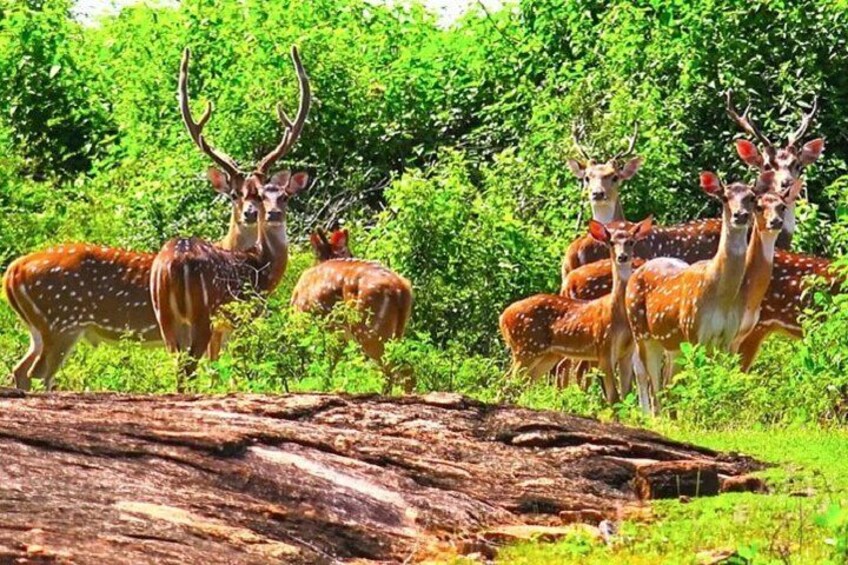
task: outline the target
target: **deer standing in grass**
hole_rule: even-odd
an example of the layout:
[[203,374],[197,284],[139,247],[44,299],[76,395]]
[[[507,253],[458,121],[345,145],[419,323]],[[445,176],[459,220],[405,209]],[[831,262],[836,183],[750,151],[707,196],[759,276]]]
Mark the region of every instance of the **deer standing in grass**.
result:
[[278,105],[278,115],[285,128],[281,141],[256,167],[249,175],[237,170],[233,174],[238,178],[237,185],[246,210],[259,218],[259,233],[257,245],[245,251],[224,250],[198,238],[177,238],[165,243],[153,262],[149,282],[154,311],[168,351],[188,353],[188,361],[183,365],[178,386],[182,391],[186,378],[195,372],[198,360],[209,347],[214,337],[213,319],[224,305],[253,293],[268,294],[278,285],[287,267],[288,249],[286,214],[289,199],[306,188],[308,181],[307,173],[280,172],[268,179],[269,172],[274,163],[289,152],[299,137],[307,117],[311,100],[309,83],[296,48],[292,47],[291,55],[299,79],[300,97],[298,112],[294,120],[290,120]]
[[380,264],[353,258],[348,245],[348,230],[335,231],[328,237],[321,229],[311,235],[311,242],[319,263],[302,273],[293,291],[291,305],[302,311],[327,315],[337,303],[349,303],[359,315],[359,319],[345,331],[358,342],[367,356],[376,362],[387,375],[386,392],[390,392],[393,382],[389,368],[384,366],[383,357],[386,342],[402,338],[411,314],[413,295],[409,281]]
[[[90,244],[67,244],[56,246],[18,258],[7,269],[3,281],[5,294],[12,308],[27,326],[30,334],[30,348],[13,370],[14,383],[19,389],[30,390],[32,378],[42,379],[46,390],[52,390],[54,376],[80,337],[94,344],[104,341],[117,341],[127,334],[147,344],[161,343],[161,336],[151,301],[149,289],[150,269],[156,254]],[[210,146],[201,133],[211,114],[211,103],[198,123],[192,119],[187,85],[189,53],[186,49],[181,66],[178,89],[179,105],[183,120],[192,140],[219,168],[209,168],[208,177],[216,191],[227,196],[232,201],[228,234],[217,244],[224,249],[248,249],[256,243],[258,235],[257,215],[254,210],[244,207],[241,186],[251,175],[241,174],[233,159]],[[215,342],[220,344],[221,336],[216,332]]]
[[[665,354],[669,352],[671,364],[679,352],[681,342],[703,344],[711,348],[730,349],[747,315],[758,308],[755,296],[763,297],[759,290],[751,287],[770,281],[776,238],[782,226],[786,207],[784,199],[767,193],[773,182],[773,170],[761,173],[754,187],[739,182],[724,186],[712,172],[701,173],[701,186],[706,193],[722,202],[722,230],[719,246],[713,258],[690,265],[678,259],[660,258],[650,260],[635,272],[628,283],[626,298],[627,314],[633,333],[641,365],[637,371],[642,406],[656,412],[659,408],[657,398],[661,385],[662,365]],[[760,222],[756,222],[753,235],[748,242],[749,225],[755,213],[764,217],[763,230],[758,229]],[[743,281],[749,285],[743,289]]]
[[652,221],[650,217],[637,224],[617,221],[606,226],[594,220],[589,223],[590,235],[608,247],[613,267],[613,289],[610,294],[592,301],[574,300],[557,295],[539,294],[514,303],[505,309],[500,318],[500,329],[506,343],[512,352],[513,372],[523,368],[534,378],[546,374],[563,358],[596,361],[603,374],[603,382],[606,399],[611,404],[619,401],[618,386],[615,380],[615,371],[619,370],[621,390],[629,390],[632,366],[633,343],[625,309],[625,289],[630,276],[634,245],[651,231]]

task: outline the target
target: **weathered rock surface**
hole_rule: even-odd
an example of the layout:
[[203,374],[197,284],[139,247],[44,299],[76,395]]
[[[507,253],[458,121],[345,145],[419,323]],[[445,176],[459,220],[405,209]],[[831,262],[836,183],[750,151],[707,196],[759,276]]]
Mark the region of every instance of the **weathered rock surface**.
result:
[[131,396],[108,394],[64,394],[20,396],[0,393],[0,563],[259,563],[412,562],[467,549],[485,556],[487,544],[534,535],[552,538],[577,518],[616,517],[624,507],[638,503],[633,481],[640,467],[666,461],[708,467],[724,478],[742,475],[760,466],[752,460],[672,441],[653,433],[552,412],[488,405],[450,394],[398,398],[333,395]]

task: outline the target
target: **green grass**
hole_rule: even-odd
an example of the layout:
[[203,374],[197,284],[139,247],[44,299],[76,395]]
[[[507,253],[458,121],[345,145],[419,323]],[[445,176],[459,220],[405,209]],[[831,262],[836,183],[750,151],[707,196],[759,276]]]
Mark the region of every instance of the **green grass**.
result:
[[773,491],[768,495],[732,494],[696,499],[686,505],[676,501],[653,502],[651,518],[622,522],[618,539],[609,547],[584,535],[576,535],[552,544],[526,543],[507,548],[499,556],[499,562],[521,564],[577,563],[586,564],[633,563],[698,563],[698,552],[726,549],[735,550],[739,556],[728,563],[845,563],[845,559],[836,555],[832,541],[833,532],[816,519],[835,505],[848,506],[848,432],[842,430],[802,429],[721,431],[715,432],[680,430],[668,425],[659,425],[657,430],[672,437],[722,450],[743,452],[776,465],[760,473]]

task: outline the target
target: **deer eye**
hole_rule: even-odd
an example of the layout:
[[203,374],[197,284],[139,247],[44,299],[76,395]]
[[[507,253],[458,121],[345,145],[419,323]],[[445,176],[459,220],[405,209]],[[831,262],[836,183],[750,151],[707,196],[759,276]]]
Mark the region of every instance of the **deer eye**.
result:
[[611,177],[612,182],[618,182],[620,178],[618,174],[613,174]]

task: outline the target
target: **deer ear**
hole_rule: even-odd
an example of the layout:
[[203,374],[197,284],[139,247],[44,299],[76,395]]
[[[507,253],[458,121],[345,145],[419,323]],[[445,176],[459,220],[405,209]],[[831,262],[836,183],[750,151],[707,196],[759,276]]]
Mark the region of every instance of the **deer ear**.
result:
[[210,167],[207,171],[207,177],[211,183],[215,191],[224,194],[230,194],[232,191],[229,181],[228,175],[224,172],[214,167]]
[[585,176],[586,168],[586,164],[580,162],[574,159],[568,159],[568,165],[571,170],[576,177],[582,180]]
[[641,240],[648,236],[653,226],[653,217],[649,215],[649,216],[631,228],[630,232],[633,237],[637,240]]
[[634,176],[641,166],[643,161],[642,157],[637,156],[632,159],[625,164],[619,172],[620,176],[623,180],[629,180]]
[[714,172],[704,171],[700,173],[700,184],[702,189],[709,195],[717,198],[721,196],[722,188],[722,183]]
[[278,172],[272,176],[269,183],[282,188],[286,188],[289,184],[291,176],[291,172],[288,170],[284,170]]
[[610,239],[610,234],[606,227],[602,223],[595,220],[590,220],[589,227],[589,232],[591,236],[596,240],[603,243],[608,243]]
[[763,168],[764,160],[757,148],[752,142],[744,139],[740,139],[735,142],[737,152],[742,161],[754,168]]
[[348,233],[346,229],[344,230],[338,230],[334,231],[330,238],[330,242],[333,247],[337,247],[346,246],[347,242]]
[[809,165],[816,161],[822,154],[824,147],[824,138],[818,138],[805,143],[801,151],[800,158],[801,164],[805,166]]
[[772,189],[774,185],[774,180],[775,172],[772,170],[761,172],[754,184],[753,190],[755,194],[760,195],[765,193]]
[[310,235],[310,242],[316,254],[320,255],[322,250],[323,244],[320,234],[316,231]]
[[300,172],[292,174],[286,190],[288,194],[292,196],[300,192],[306,188],[309,182],[309,175],[305,172]]

